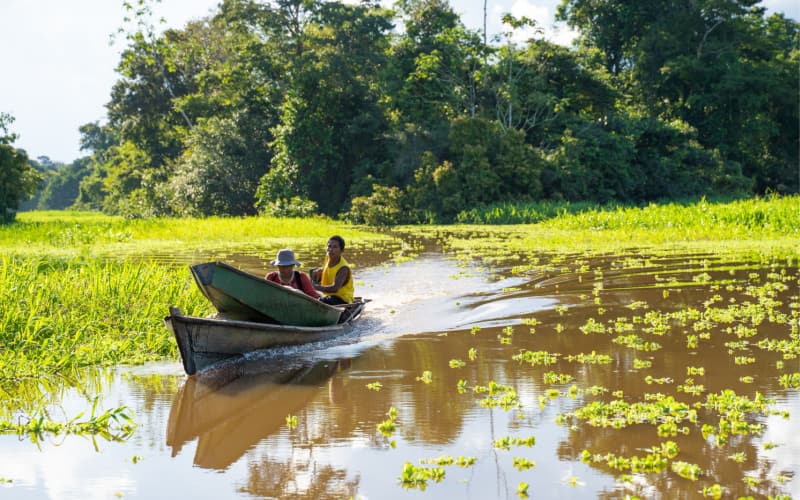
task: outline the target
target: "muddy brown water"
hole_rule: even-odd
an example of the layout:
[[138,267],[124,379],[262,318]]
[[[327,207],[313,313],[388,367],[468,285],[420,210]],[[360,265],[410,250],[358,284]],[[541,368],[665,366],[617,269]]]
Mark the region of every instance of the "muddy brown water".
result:
[[[744,348],[732,350],[730,342],[742,339],[726,329],[737,324],[712,327],[708,337],[687,348],[688,326],[673,325],[665,335],[645,334],[643,324],[632,319],[654,311],[668,312],[755,301],[746,286],[774,280],[783,273],[786,288],[773,293],[780,312],[792,314],[798,302],[798,268],[778,262],[720,260],[711,255],[653,256],[611,256],[561,259],[549,268],[512,273],[513,261],[498,267],[463,265],[438,253],[426,253],[400,264],[387,264],[386,253],[353,252],[352,260],[358,263],[357,292],[372,299],[367,312],[352,333],[325,343],[258,353],[193,378],[186,378],[178,361],[92,373],[93,391],[65,388],[53,417],[87,411],[90,397],[99,392],[102,408],[129,406],[139,427],[132,437],[120,442],[82,436],[46,437],[40,442],[0,435],[0,497],[25,499],[186,498],[399,498],[516,498],[523,481],[531,498],[703,498],[703,488],[720,484],[724,497],[785,495],[800,499],[800,400],[797,389],[780,387],[779,375],[800,371],[798,359],[754,347],[759,338],[791,339],[791,323],[764,320]],[[773,399],[772,414],[748,415],[748,422],[764,424],[761,434],[735,434],[722,446],[702,437],[701,424],[718,422],[701,410],[698,423],[685,423],[688,434],[660,437],[654,425],[638,424],[619,429],[594,427],[579,419],[560,426],[556,419],[594,400],[612,401],[616,390],[631,404],[659,392],[692,404],[727,389],[754,398],[757,392]],[[664,441],[674,441],[680,450],[674,460],[698,465],[703,474],[695,481],[667,469],[660,472],[634,473],[611,470],[605,463],[584,463],[581,452],[640,457]],[[642,351],[613,342],[617,334],[587,334],[581,330],[591,318],[608,326],[614,318],[631,318],[634,334],[662,345],[658,350]],[[475,458],[472,466],[442,465],[444,479],[408,488],[399,481],[405,464],[431,469],[424,461],[446,456]],[[474,387],[493,383],[514,387],[520,408],[485,407]],[[554,364],[535,366],[512,359],[524,349],[559,354]],[[678,390],[691,366],[705,372],[691,377],[706,390],[697,397]],[[236,255],[228,259],[256,273],[265,270],[263,256]],[[595,352],[611,356],[608,364],[576,363],[567,357]],[[494,442],[505,437],[535,438],[535,445],[497,448]],[[395,431],[387,437],[377,430],[391,408],[396,408]],[[572,386],[607,388],[601,395],[568,395]],[[572,376],[568,383],[546,383],[547,372]],[[514,467],[514,458],[530,459],[536,466],[522,471]],[[652,361],[650,368],[636,368],[634,359]],[[296,416],[297,427],[287,426],[287,416]],[[450,367],[451,360],[463,360],[464,366]],[[457,390],[462,379],[467,390]]]

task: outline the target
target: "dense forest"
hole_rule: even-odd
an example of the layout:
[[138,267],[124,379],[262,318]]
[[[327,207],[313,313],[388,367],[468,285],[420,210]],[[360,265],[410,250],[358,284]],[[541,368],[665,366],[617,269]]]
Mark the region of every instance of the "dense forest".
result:
[[[105,122],[81,126],[81,147],[88,155],[66,166],[31,160],[43,182],[28,208],[84,208],[132,217],[272,214],[301,216],[319,213],[372,224],[451,222],[466,210],[505,203],[576,202],[637,204],[662,200],[800,192],[799,139],[800,24],[780,14],[768,15],[755,0],[563,0],[556,16],[580,33],[572,48],[548,42],[531,19],[504,16],[505,33],[489,40],[483,32],[467,29],[446,0],[398,0],[390,10],[371,0],[354,5],[322,0],[223,0],[213,16],[161,33],[150,22],[147,0],[130,6],[131,16]],[[522,31],[535,35],[518,43]]]

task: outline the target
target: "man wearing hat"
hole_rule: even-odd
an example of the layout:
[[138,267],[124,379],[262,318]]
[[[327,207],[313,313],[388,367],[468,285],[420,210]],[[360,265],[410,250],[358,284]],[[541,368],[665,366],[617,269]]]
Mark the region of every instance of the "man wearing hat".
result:
[[273,271],[266,275],[266,279],[273,282],[300,290],[314,299],[320,298],[309,277],[304,273],[295,270],[294,267],[303,265],[295,259],[294,251],[287,249],[280,249],[277,254],[277,258],[270,263],[278,267],[278,271]]

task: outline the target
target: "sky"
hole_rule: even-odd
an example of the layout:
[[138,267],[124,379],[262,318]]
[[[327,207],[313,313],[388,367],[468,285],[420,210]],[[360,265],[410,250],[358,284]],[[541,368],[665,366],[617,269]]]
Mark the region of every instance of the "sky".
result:
[[[26,150],[30,158],[49,157],[52,161],[68,163],[86,154],[79,150],[80,135],[78,129],[81,125],[95,121],[104,122],[111,89],[118,76],[115,71],[123,45],[122,40],[111,46],[110,36],[124,25],[125,12],[122,0],[0,0],[0,62],[2,69],[0,80],[0,112],[11,114],[15,119],[9,130],[19,136],[13,146]],[[553,27],[553,19],[559,0],[487,0],[487,20],[489,36],[500,31],[500,17],[506,12],[535,19],[548,38],[558,43],[567,44],[573,35],[566,27]],[[155,16],[165,18],[167,27],[182,27],[190,20],[202,18],[215,10],[219,0],[163,0],[154,6]],[[450,0],[451,5],[468,28],[478,29],[483,25],[483,0]],[[761,3],[770,10],[781,12],[795,20],[800,19],[800,0],[766,0]]]

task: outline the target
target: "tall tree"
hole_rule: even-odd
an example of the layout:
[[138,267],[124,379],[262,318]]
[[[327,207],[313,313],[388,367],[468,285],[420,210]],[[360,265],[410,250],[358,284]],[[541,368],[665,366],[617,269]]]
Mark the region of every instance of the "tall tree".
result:
[[[305,49],[301,64],[296,67],[290,78],[291,88],[283,105],[282,124],[276,128],[276,139],[273,145],[277,153],[272,163],[273,171],[262,180],[262,193],[277,193],[275,187],[263,184],[290,183],[296,187],[291,194],[314,201],[324,213],[335,214],[344,209],[355,180],[379,172],[385,157],[384,139],[387,125],[383,110],[379,105],[382,69],[388,44],[387,34],[391,26],[388,12],[376,5],[365,3],[355,6],[334,2],[316,4],[306,27]],[[261,204],[273,201],[261,199]]]
[[15,119],[9,114],[0,112],[0,223],[7,224],[14,221],[16,217],[16,212],[21,202],[26,200],[33,196],[42,178],[33,168],[30,164],[26,153],[22,150],[15,148],[13,144],[18,136],[10,131],[10,127]]

